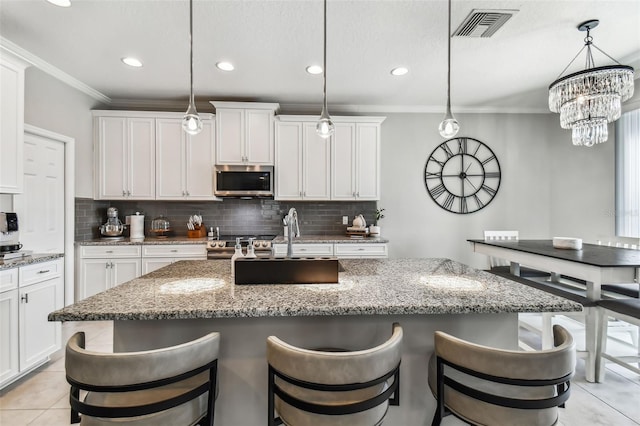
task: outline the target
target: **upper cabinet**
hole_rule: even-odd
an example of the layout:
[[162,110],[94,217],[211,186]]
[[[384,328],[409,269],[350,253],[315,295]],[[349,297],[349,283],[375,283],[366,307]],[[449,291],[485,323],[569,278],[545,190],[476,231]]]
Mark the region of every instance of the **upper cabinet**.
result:
[[24,62],[5,51],[1,49],[0,54],[0,193],[8,193],[13,194],[23,192],[23,164],[24,114],[24,73],[28,64]]
[[275,162],[276,184],[275,199],[287,200],[380,200],[380,126],[386,117],[331,117],[335,125],[335,133],[330,139],[323,139],[317,136],[315,129],[317,117],[308,116],[293,116],[279,115],[276,122],[276,158]]
[[217,198],[213,195],[213,172],[215,139],[215,122],[212,116],[208,114],[200,114],[203,124],[203,130],[198,135],[188,135],[182,128],[182,118],[162,118],[156,120],[156,199],[171,200],[213,200]]
[[316,122],[278,121],[276,125],[276,150],[275,173],[276,185],[275,198],[281,200],[330,200],[330,155],[331,151],[330,140],[320,138],[315,131]]
[[132,113],[117,111],[117,116],[95,116],[94,128],[96,135],[95,199],[155,199],[155,119],[147,116],[136,116]]
[[210,101],[216,109],[216,163],[234,165],[274,165],[274,114],[279,107],[278,103],[255,103]]

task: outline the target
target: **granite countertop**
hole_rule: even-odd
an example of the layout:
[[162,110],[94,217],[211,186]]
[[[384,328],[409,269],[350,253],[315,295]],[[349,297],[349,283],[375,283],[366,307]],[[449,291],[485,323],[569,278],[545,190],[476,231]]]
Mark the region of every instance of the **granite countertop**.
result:
[[11,259],[7,261],[0,260],[0,271],[29,265],[34,264],[40,263],[64,257],[64,254],[60,253],[54,254],[35,254],[21,258]]
[[[344,235],[311,235],[307,236],[306,235],[293,239],[293,244],[314,243],[336,243],[340,244],[345,243],[387,243],[390,241],[384,238],[378,237],[354,238]],[[287,239],[283,236],[278,236],[271,242],[274,244],[287,244]]]
[[567,300],[448,259],[436,258],[432,259],[357,259],[339,260],[345,271],[341,272],[338,284],[234,285],[230,273],[230,261],[223,260],[180,261],[49,314],[49,321],[190,319],[197,318],[328,316],[333,315],[442,314],[581,311],[581,304]]
[[79,246],[108,245],[156,245],[179,244],[206,244],[207,240],[207,237],[193,238],[189,238],[186,236],[174,236],[163,238],[151,237],[147,237],[142,241],[132,241],[128,238],[118,239],[101,238],[81,241],[76,241],[75,244]]

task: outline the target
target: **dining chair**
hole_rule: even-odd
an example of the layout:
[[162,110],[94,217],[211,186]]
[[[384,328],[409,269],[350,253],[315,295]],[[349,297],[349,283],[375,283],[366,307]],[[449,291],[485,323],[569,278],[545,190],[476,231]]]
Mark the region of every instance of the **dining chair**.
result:
[[399,386],[401,353],[401,346],[403,334],[401,326],[394,322],[391,337],[385,342],[373,348],[355,351],[310,350],[293,346],[274,336],[269,336],[267,340],[268,384],[268,425],[311,426],[373,426],[381,424],[387,412],[389,405],[400,405],[400,390]]
[[[67,380],[70,386],[71,423],[79,423],[83,426],[126,425],[213,425],[217,374],[217,361],[219,349],[219,333],[210,333],[198,339],[171,347],[137,352],[101,353],[85,350],[85,332],[78,332],[71,337],[66,346],[65,368]],[[80,399],[80,391],[87,391],[85,398]]]
[[432,426],[440,425],[446,415],[451,414],[473,425],[490,425],[513,426],[517,425],[544,426],[555,425],[558,420],[558,407],[563,407],[570,395],[570,382],[575,370],[575,346],[571,333],[557,324],[553,329],[555,344],[553,349],[537,351],[517,351],[493,348],[472,343],[439,331],[434,336],[435,350],[429,361],[429,385],[437,403]]
[[[507,230],[508,231],[500,230],[489,230],[484,232],[484,241],[518,241],[519,237],[519,231]],[[511,266],[509,262],[505,260],[489,256],[489,266],[491,272],[502,272],[511,273]],[[550,276],[550,272],[541,271],[534,269],[520,266],[515,275],[525,277],[542,278],[546,278]]]

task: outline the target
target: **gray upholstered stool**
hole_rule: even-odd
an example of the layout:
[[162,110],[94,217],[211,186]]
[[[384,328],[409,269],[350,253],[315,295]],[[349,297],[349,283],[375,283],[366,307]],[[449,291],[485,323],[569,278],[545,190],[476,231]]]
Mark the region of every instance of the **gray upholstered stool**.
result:
[[556,424],[558,417],[558,406],[563,406],[569,395],[569,384],[575,368],[575,345],[569,331],[556,324],[553,328],[555,348],[549,350],[535,351],[515,351],[498,349],[475,344],[459,339],[442,332],[435,332],[435,352],[429,362],[429,386],[438,403],[432,425],[439,425],[443,417],[450,413],[473,425],[541,425],[548,426]]
[[[80,332],[73,335],[67,343],[65,364],[67,380],[71,385],[71,424],[80,422],[83,426],[106,425],[190,425],[199,424],[213,426],[219,342],[219,333],[211,333],[198,339],[176,346],[148,351],[121,353],[99,353],[85,350],[85,333]],[[79,390],[89,391],[83,401],[79,399]]]
[[267,359],[269,366],[268,412],[268,426],[284,424],[291,426],[373,426],[381,424],[390,405],[399,405],[399,371],[401,355],[402,329],[399,324],[394,324],[392,336],[387,341],[376,347],[360,351],[344,352],[322,351],[303,349],[288,344],[273,336],[267,338]]

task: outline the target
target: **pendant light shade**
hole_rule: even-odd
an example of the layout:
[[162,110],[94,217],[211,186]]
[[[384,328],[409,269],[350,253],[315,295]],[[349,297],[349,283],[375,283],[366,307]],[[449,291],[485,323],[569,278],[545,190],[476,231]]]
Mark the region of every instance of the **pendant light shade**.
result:
[[[572,129],[572,141],[574,145],[592,146],[606,141],[608,137],[607,125],[621,117],[621,103],[633,96],[634,90],[634,68],[623,65],[594,45],[589,32],[599,24],[599,20],[590,20],[580,24],[577,29],[588,32],[584,40],[585,44],[576,56],[562,72],[560,77],[549,86],[549,107],[552,112],[560,113],[560,124],[563,129]],[[562,75],[586,48],[586,64],[584,70],[564,76]],[[617,64],[596,67],[593,57],[591,47],[593,47]]]
[[325,139],[330,137],[334,133],[335,127],[328,112],[326,90],[326,59],[327,33],[326,26],[327,4],[327,0],[324,0],[324,27],[323,32],[324,36],[323,59],[323,106],[320,118],[316,126],[316,132],[320,137]]
[[189,43],[190,41],[190,99],[188,108],[182,121],[182,127],[185,132],[191,135],[195,135],[201,132],[203,125],[196,109],[193,88],[193,46],[192,39],[193,15],[192,11],[193,1],[189,0],[190,10]]
[[448,25],[447,40],[448,49],[447,72],[447,101],[446,114],[438,129],[441,136],[448,139],[454,137],[458,132],[460,127],[458,122],[453,115],[451,111],[450,94],[451,56],[451,0],[448,0]]

